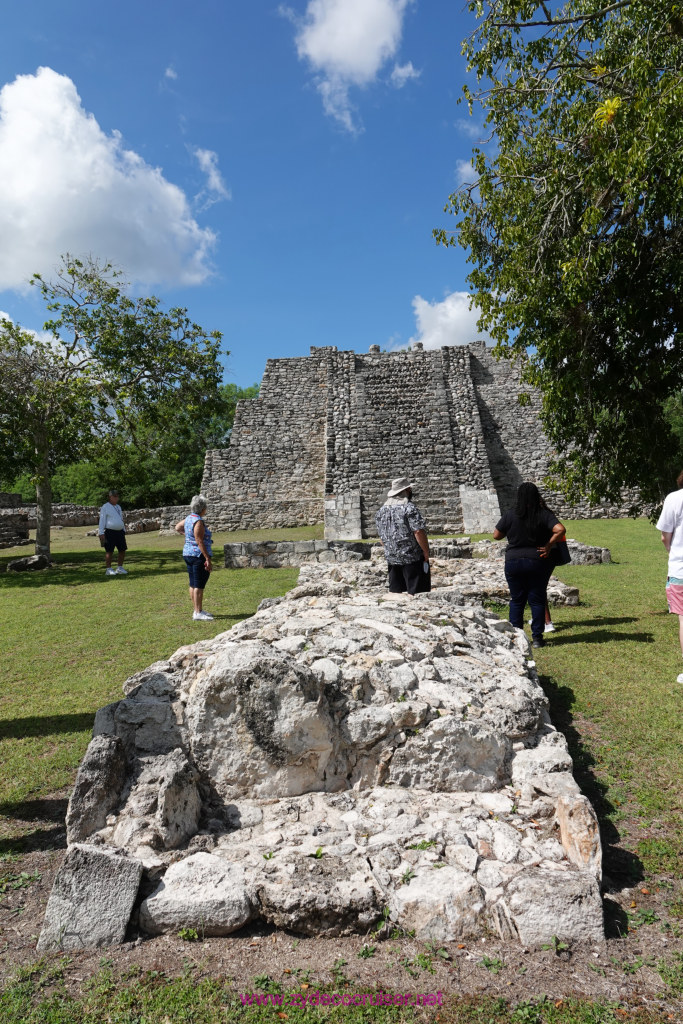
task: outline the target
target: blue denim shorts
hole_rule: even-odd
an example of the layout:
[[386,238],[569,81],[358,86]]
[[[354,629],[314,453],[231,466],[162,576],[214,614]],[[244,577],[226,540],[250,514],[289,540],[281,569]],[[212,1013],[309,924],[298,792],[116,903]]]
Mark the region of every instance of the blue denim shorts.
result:
[[209,579],[210,574],[205,567],[205,559],[203,555],[193,556],[188,556],[183,556],[188,569],[189,577],[189,586],[195,589],[204,589]]

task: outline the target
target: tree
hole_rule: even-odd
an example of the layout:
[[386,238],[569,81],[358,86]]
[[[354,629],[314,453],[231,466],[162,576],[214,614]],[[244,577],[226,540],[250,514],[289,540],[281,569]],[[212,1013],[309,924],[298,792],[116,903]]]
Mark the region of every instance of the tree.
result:
[[541,389],[544,430],[558,453],[551,468],[567,496],[617,501],[621,487],[638,486],[643,502],[656,502],[669,487],[680,453],[669,428],[663,400],[683,388],[683,353],[679,342],[683,303],[683,7],[664,0],[567,0],[563,5],[533,0],[471,0],[468,7],[479,17],[478,27],[462,46],[478,84],[475,91],[465,90],[470,107],[482,108],[490,140],[473,150],[473,181],[452,194],[445,209],[459,217],[455,231],[435,230],[437,242],[469,248],[471,292],[482,313],[478,324],[494,337],[499,355],[522,358],[526,380]]
[[50,554],[51,482],[55,467],[97,453],[106,437],[114,450],[124,437],[135,441],[138,432],[154,429],[161,434],[164,428],[199,413],[207,417],[225,407],[219,388],[222,370],[219,362],[221,335],[216,331],[208,333],[188,318],[186,309],[174,308],[166,312],[157,297],[132,299],[124,293],[120,274],[109,265],[65,255],[52,283],[35,274],[31,283],[39,288],[52,318],[45,323],[43,335],[36,335],[5,319],[0,322],[0,368],[4,391],[0,417],[0,474],[5,477],[28,468],[36,486],[37,512],[36,552]]
[[[124,509],[186,504],[191,494],[199,493],[206,449],[223,447],[228,444],[237,402],[258,397],[259,386],[255,384],[244,389],[231,382],[218,387],[222,406],[207,413],[201,408],[191,416],[178,412],[160,427],[141,423],[136,424],[134,443],[126,432],[105,436],[99,446],[93,446],[88,459],[58,464],[51,479],[53,501],[90,505],[101,504],[112,484],[118,487]],[[10,479],[0,481],[0,490],[19,491],[25,500],[29,500],[36,490],[31,483],[31,473],[25,472]]]

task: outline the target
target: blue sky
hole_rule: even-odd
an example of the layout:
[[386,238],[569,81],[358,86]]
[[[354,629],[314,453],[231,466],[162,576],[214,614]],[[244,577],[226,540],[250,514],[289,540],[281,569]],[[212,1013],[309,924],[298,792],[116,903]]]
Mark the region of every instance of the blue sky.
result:
[[448,0],[219,0],[122,0],[117,5],[35,0],[5,5],[0,56],[0,310],[29,328],[40,329],[45,315],[37,293],[24,284],[34,270],[49,276],[61,253],[91,254],[122,266],[137,293],[156,293],[169,305],[183,305],[200,325],[224,332],[226,378],[244,386],[259,380],[268,357],[306,355],[310,345],[334,345],[363,352],[373,343],[392,348],[419,339],[428,347],[476,339],[476,313],[467,310],[465,252],[436,247],[430,231],[453,220],[442,211],[448,196],[467,175],[471,148],[482,132],[458,102],[466,72],[459,44],[474,25],[470,15]]

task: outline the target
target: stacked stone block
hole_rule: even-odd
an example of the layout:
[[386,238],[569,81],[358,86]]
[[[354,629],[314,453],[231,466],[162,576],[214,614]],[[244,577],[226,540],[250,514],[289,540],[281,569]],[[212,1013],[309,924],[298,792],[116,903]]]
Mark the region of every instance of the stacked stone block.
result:
[[324,354],[309,358],[268,360],[258,399],[238,403],[229,449],[207,452],[202,488],[211,505],[211,525],[214,530],[227,530],[308,525],[322,522],[325,469],[325,438],[327,368]]
[[224,563],[226,568],[277,568],[289,566],[300,566],[310,563],[337,563],[367,560],[371,557],[372,544],[367,543],[340,541],[309,540],[292,542],[279,541],[230,543],[224,545]]
[[28,514],[18,509],[0,513],[0,548],[6,548],[28,544],[29,542],[29,533]]

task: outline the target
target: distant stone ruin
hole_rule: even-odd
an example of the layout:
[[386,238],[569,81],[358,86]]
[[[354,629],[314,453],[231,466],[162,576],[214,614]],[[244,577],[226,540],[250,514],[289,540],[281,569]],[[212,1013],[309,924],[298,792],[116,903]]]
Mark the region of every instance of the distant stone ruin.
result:
[[[547,472],[550,450],[539,421],[539,396],[521,384],[519,367],[506,360],[497,361],[483,342],[425,351],[418,342],[411,349],[382,354],[376,345],[366,354],[314,346],[309,357],[268,360],[258,399],[238,403],[229,449],[207,451],[202,489],[209,499],[213,529],[226,530],[289,527],[324,522],[326,539],[356,539],[375,535],[374,514],[384,500],[391,478],[405,475],[415,482],[416,499],[432,532],[490,532],[502,510],[512,505],[518,484],[529,479],[541,484]],[[545,492],[548,503],[558,515],[572,519],[626,516],[628,507],[568,505],[559,495]],[[521,406],[517,399],[521,392],[529,395],[529,405]]]
[[[22,501],[20,494],[0,492],[0,548],[12,547],[29,543],[29,531],[37,528],[37,510],[35,504]],[[167,530],[187,514],[188,505],[168,506],[147,509],[123,510],[126,529],[128,534]],[[72,503],[53,503],[51,511],[51,528],[57,529],[86,526],[98,526],[101,506],[84,506]],[[97,536],[97,530],[92,530],[90,535]]]

